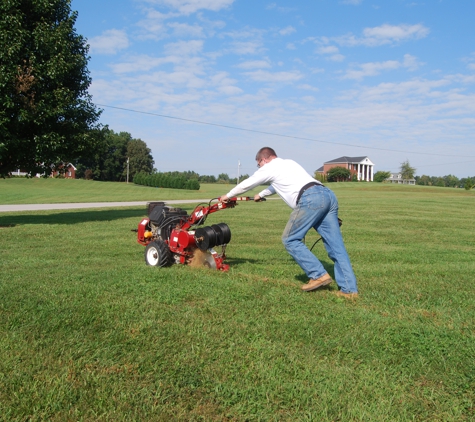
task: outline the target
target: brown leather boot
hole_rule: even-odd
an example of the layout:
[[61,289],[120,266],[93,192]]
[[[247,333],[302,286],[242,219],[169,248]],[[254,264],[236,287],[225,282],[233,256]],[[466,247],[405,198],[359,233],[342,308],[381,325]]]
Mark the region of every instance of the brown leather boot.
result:
[[306,291],[311,291],[327,285],[331,283],[333,281],[331,277],[330,277],[328,273],[327,273],[322,276],[316,279],[312,279],[308,282],[310,283],[304,284],[301,288],[301,290]]
[[339,292],[336,292],[336,296],[340,297],[344,297],[346,299],[354,299],[358,298],[358,293],[354,292],[355,293],[346,293],[341,291],[337,291]]

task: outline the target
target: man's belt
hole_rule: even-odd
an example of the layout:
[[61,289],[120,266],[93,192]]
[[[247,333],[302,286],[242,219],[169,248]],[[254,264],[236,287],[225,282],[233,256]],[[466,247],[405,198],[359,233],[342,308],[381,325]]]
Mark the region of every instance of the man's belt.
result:
[[303,193],[308,189],[313,186],[323,186],[323,184],[315,182],[311,182],[303,186],[299,192],[296,202],[297,206],[298,204],[300,199]]

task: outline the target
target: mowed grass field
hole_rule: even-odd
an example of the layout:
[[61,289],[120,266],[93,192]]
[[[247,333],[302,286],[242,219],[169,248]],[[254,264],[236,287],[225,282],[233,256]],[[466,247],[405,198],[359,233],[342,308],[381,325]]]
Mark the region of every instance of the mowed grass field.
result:
[[[144,247],[138,244],[133,230],[146,213],[145,207],[0,213],[0,421],[389,421],[475,421],[475,273],[474,246],[475,192],[455,189],[361,183],[329,184],[339,199],[343,235],[359,282],[360,298],[352,302],[335,296],[336,284],[307,294],[299,290],[306,277],[285,251],[279,238],[291,210],[280,200],[239,203],[238,207],[209,215],[207,224],[226,222],[233,233],[227,252],[228,273],[177,265],[159,270],[144,264]],[[225,185],[203,185],[199,192],[175,191],[122,184],[66,180],[14,180],[0,180],[0,203],[131,201],[218,197],[230,188]],[[320,241],[313,250],[333,276],[333,268]],[[319,237],[314,232],[304,240],[310,247]],[[191,212],[194,205],[186,204],[181,207]]]
[[233,186],[224,184],[201,184],[200,190],[181,190],[145,187],[131,183],[124,183],[102,182],[86,180],[31,178],[33,179],[14,178],[10,179],[0,179],[0,205],[19,204],[59,203],[112,202],[127,202],[165,200],[196,199],[211,199],[222,195],[228,192]]

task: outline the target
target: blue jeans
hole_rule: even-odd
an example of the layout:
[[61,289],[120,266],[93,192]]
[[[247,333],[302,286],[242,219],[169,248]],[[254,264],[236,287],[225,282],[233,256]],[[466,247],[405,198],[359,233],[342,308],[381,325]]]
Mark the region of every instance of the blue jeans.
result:
[[308,249],[303,240],[309,230],[313,228],[319,233],[323,240],[328,255],[334,263],[335,280],[343,293],[357,293],[357,282],[342,237],[338,221],[338,202],[334,193],[329,189],[323,186],[317,185],[306,190],[301,197],[299,203],[291,214],[282,236],[282,240],[286,249],[310,279],[316,279],[322,276],[327,272],[315,255]]

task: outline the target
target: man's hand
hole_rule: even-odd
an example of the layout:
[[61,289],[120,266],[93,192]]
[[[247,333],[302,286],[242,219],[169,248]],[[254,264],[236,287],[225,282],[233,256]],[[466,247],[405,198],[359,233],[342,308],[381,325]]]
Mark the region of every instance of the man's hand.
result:
[[254,197],[254,201],[257,202],[258,202],[262,199],[261,198],[257,193]]
[[224,196],[221,196],[219,200],[221,201],[219,202],[228,202],[229,200],[229,199],[226,195],[222,195]]

